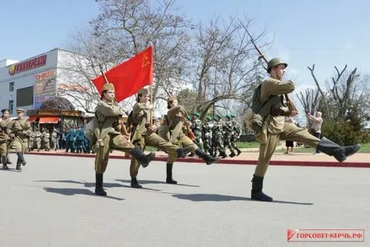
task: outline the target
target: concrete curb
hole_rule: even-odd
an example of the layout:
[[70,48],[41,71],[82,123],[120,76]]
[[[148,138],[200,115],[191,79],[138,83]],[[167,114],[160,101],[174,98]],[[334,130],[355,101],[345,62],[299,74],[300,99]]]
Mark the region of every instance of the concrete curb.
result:
[[[317,167],[330,167],[353,168],[370,168],[370,162],[345,162],[341,163],[333,161],[308,161],[276,160],[272,160],[269,165],[278,166],[294,166]],[[28,152],[27,155],[57,156],[72,157],[92,158],[95,157],[95,154],[86,154],[78,153],[80,154],[72,153],[44,153]],[[233,159],[227,158],[222,160],[217,164],[242,165],[256,165],[258,160],[237,159]],[[204,163],[202,159],[191,157],[185,158],[180,158],[176,160],[180,162],[197,163]],[[128,156],[116,155],[110,155],[109,158],[112,159],[132,159]],[[157,155],[154,161],[167,161],[167,155]]]

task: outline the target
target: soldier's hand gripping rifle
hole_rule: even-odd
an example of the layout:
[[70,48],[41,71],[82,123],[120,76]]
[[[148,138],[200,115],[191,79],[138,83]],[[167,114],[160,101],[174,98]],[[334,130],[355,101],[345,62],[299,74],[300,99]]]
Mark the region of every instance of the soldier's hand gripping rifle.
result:
[[[262,59],[266,62],[266,66],[268,64],[268,60],[266,57],[259,48],[254,41],[254,40],[250,33],[249,33],[247,29],[241,21],[240,22],[240,23],[243,27],[247,33],[250,38],[252,43],[259,54],[258,60]],[[298,110],[296,106],[289,96],[288,94],[284,94],[288,105],[288,108],[292,116],[296,115],[298,114]],[[268,71],[267,67],[266,67],[262,65],[265,69],[267,71]]]

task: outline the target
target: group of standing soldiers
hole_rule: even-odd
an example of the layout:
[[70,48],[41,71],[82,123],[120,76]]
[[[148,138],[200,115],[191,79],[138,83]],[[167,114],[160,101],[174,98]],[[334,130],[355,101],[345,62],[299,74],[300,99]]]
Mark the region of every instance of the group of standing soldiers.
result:
[[26,162],[24,158],[24,154],[28,146],[28,138],[30,134],[31,126],[29,122],[23,118],[25,110],[18,108],[17,111],[18,118],[14,120],[10,119],[10,109],[2,109],[2,116],[0,120],[0,149],[1,163],[3,164],[2,169],[9,170],[8,164],[12,164],[9,160],[8,156],[10,148],[15,149],[17,157],[16,170],[22,170],[21,165],[26,165]]
[[236,145],[236,142],[239,138],[242,132],[240,125],[235,121],[235,116],[231,114],[227,114],[223,119],[223,116],[219,114],[212,118],[211,116],[207,116],[203,122],[199,119],[200,115],[199,113],[194,113],[188,116],[188,119],[191,123],[191,129],[194,134],[195,138],[195,144],[207,153],[215,157],[218,156],[225,158],[227,157],[226,149],[230,149],[230,157],[232,157],[240,155],[241,151]]

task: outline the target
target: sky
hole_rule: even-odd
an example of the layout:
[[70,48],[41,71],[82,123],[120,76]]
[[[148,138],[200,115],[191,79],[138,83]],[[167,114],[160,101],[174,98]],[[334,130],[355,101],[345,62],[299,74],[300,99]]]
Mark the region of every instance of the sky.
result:
[[[339,0],[313,0],[309,1],[289,0],[274,1],[270,0],[178,0],[178,4],[184,13],[195,22],[201,21],[205,22],[213,16],[218,15],[225,17],[245,14],[256,20],[251,29],[252,33],[258,34],[265,29],[266,33],[266,40],[273,39],[274,41],[270,49],[264,52],[269,57],[280,57],[288,63],[288,75],[295,80],[300,87],[309,87],[314,85],[310,72],[306,67],[315,64],[315,73],[318,79],[322,84],[334,74],[334,66],[341,68],[347,63],[349,70],[357,67],[362,74],[370,74],[370,14],[370,1],[362,0],[347,1]],[[1,32],[0,41],[0,61],[6,58],[18,60],[22,60],[56,48],[64,48],[68,42],[68,38],[76,29],[85,27],[99,12],[98,5],[94,0],[14,0],[10,1],[0,0],[0,28]]]

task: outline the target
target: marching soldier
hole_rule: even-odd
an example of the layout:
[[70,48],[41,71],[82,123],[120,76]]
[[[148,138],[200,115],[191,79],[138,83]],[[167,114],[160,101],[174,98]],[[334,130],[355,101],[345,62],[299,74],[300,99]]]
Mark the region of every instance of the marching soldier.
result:
[[[188,130],[186,125],[184,125],[185,121],[186,121],[185,117],[187,114],[184,107],[179,105],[176,97],[172,96],[167,99],[169,112],[167,114],[170,136],[170,142],[181,147],[185,147],[190,151],[194,153],[205,161],[207,165],[214,163],[219,161],[219,158],[212,157],[206,153],[195,144],[188,136]],[[169,169],[172,175],[172,165]],[[194,124],[199,124],[198,122]]]
[[212,139],[212,127],[213,127],[212,123],[212,119],[209,115],[208,117],[207,115],[206,120],[203,124],[202,128],[202,132],[203,146],[204,144],[203,150],[213,156]]
[[226,152],[225,151],[224,144],[222,116],[219,114],[214,117],[214,125],[212,128],[212,140],[213,152],[213,156],[217,156],[218,151],[219,153],[219,154],[222,158],[226,158],[227,156]]
[[[288,65],[280,59],[274,58],[269,61],[267,70],[271,77],[262,82],[260,89],[256,89],[255,94],[253,98],[252,109],[257,105],[263,105],[258,111],[253,114],[265,115],[262,120],[262,127],[256,131],[256,137],[260,143],[258,163],[252,181],[252,185],[251,196],[253,200],[266,201],[272,201],[273,199],[262,192],[263,186],[263,180],[267,170],[270,161],[279,140],[290,140],[304,143],[320,151],[336,158],[339,162],[343,162],[347,157],[359,151],[360,145],[342,147],[326,138],[319,139],[313,136],[306,130],[291,123],[285,122],[285,116],[295,116],[298,112],[292,105],[292,101],[288,107],[283,104],[283,95],[293,92],[295,88],[295,84],[291,81],[283,81],[283,76]],[[266,115],[261,111],[267,109]],[[257,95],[258,90],[261,95]]]
[[237,155],[235,153],[233,147],[231,143],[231,141],[233,133],[233,124],[231,120],[232,119],[231,115],[227,114],[226,117],[227,121],[225,122],[223,126],[224,138],[224,143],[225,149],[228,148],[229,148],[230,152],[231,152],[230,157],[233,157]]
[[[132,140],[133,144],[137,146],[141,149],[143,149],[147,146],[150,146],[162,149],[168,154],[167,166],[167,174],[166,183],[173,184],[177,183],[172,177],[172,171],[173,163],[176,161],[177,157],[185,157],[188,151],[186,148],[181,148],[167,141],[155,133],[156,127],[152,125],[150,119],[151,115],[150,111],[153,109],[153,105],[148,105],[147,103],[149,99],[148,90],[143,88],[144,89],[139,90],[137,98],[137,103],[135,104],[131,113],[131,121],[129,116],[127,123],[127,129],[129,129],[130,125],[133,124],[133,131]],[[139,167],[138,163],[135,159],[131,159],[130,171],[131,179],[131,187],[136,188],[142,188],[142,186],[138,183],[137,178]]]
[[16,150],[17,158],[18,156],[16,168],[18,170],[22,170],[20,165],[26,165],[26,162],[24,158],[24,154],[28,146],[28,135],[29,137],[31,127],[29,122],[28,121],[23,119],[24,114],[25,110],[18,108],[17,110],[18,118],[13,121],[12,131],[11,135],[15,138],[11,145]]
[[242,135],[242,130],[238,123],[234,120],[235,118],[235,116],[231,114],[232,122],[233,126],[233,130],[231,138],[231,145],[233,148],[233,149],[237,151],[237,154],[235,155],[239,156],[241,154],[241,150],[237,147],[236,142],[240,137],[241,133]]
[[195,138],[194,143],[199,147],[197,148],[203,149],[202,131],[202,123],[200,119],[199,120],[200,115],[199,113],[196,113],[192,114],[193,118],[192,120],[192,124],[191,128],[195,136]]
[[50,134],[48,130],[46,129],[48,128],[44,128],[43,131],[42,136],[44,144],[44,148],[47,152],[48,151],[50,150]]
[[142,150],[132,144],[115,128],[118,124],[119,118],[124,114],[119,107],[115,99],[115,89],[113,84],[109,83],[105,83],[103,87],[101,98],[96,108],[95,117],[92,121],[91,126],[92,131],[87,126],[86,131],[86,136],[89,133],[93,133],[93,139],[90,135],[90,139],[95,148],[96,152],[95,162],[96,182],[95,193],[101,196],[105,196],[107,195],[103,188],[103,175],[106,169],[108,162],[110,149],[114,149],[131,154],[133,159],[145,167],[155,158],[155,154],[153,153],[146,155],[142,152]]
[[1,163],[3,164],[2,169],[6,170],[9,169],[7,165],[9,163],[8,159],[8,155],[10,147],[11,138],[10,137],[12,125],[13,124],[10,118],[9,119],[10,110],[8,109],[4,109],[0,112],[2,112],[2,117],[0,120],[0,155]]
[[82,153],[83,149],[83,142],[84,136],[84,132],[81,128],[81,126],[79,126],[77,131],[76,132],[76,142],[75,140],[76,146],[76,152],[78,153]]
[[34,142],[36,143],[36,147],[38,151],[39,152],[41,148],[42,138],[42,134],[39,129],[38,127],[35,128],[34,137]]

